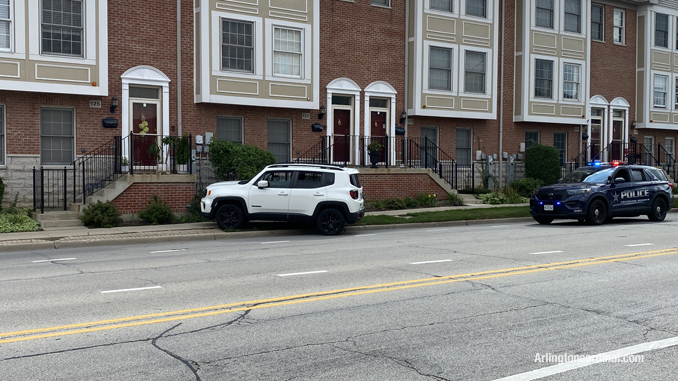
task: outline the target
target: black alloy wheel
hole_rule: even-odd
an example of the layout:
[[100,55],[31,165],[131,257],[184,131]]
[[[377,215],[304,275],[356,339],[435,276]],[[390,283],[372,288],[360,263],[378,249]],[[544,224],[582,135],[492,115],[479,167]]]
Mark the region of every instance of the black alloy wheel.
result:
[[667,212],[667,203],[661,198],[656,198],[653,203],[651,209],[650,214],[648,214],[649,220],[659,222],[664,220],[666,216]]
[[218,225],[221,229],[237,229],[243,225],[244,221],[244,216],[241,208],[236,205],[230,204],[226,204],[219,207],[216,213],[216,221]]
[[338,210],[333,208],[329,208],[324,210],[318,215],[317,224],[318,229],[325,235],[336,235],[342,232],[344,228],[345,224],[345,220],[343,214]]
[[600,200],[596,200],[592,202],[589,208],[587,219],[587,222],[592,225],[601,225],[606,221],[607,217],[607,208],[604,202]]

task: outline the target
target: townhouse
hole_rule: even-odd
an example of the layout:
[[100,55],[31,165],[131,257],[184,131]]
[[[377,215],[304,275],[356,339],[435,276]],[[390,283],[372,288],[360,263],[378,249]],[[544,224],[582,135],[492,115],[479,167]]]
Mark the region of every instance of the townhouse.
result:
[[[368,142],[376,139],[386,144],[380,162],[392,166],[423,166],[424,155],[436,164],[469,165],[490,156],[502,165],[495,174],[505,182],[507,161],[519,160],[527,147],[536,142],[557,147],[563,164],[593,160],[642,160],[666,164],[674,156],[678,122],[678,4],[669,0],[512,0],[267,0],[169,0],[121,1],[95,0],[0,0],[0,175],[7,186],[5,204],[18,192],[22,205],[33,203],[34,168],[66,170],[66,188],[84,193],[92,181],[80,181],[79,166],[104,148],[119,145],[121,149],[102,155],[118,161],[109,165],[115,173],[125,172],[120,164],[124,156],[137,173],[169,163],[148,156],[148,146],[138,140],[134,147],[128,143],[142,135],[157,137],[191,135],[193,152],[199,155],[204,143],[214,137],[258,146],[272,152],[278,161],[322,160],[351,165],[365,165]],[[156,179],[126,197],[131,200],[160,187],[170,197],[180,187],[182,196],[189,194],[195,180],[188,177],[177,183]],[[139,126],[145,123],[149,131],[143,134]]]

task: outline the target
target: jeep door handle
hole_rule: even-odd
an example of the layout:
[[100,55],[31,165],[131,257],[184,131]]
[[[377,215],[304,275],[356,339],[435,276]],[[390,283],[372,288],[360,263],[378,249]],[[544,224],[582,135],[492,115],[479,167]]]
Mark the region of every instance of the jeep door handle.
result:
[[314,196],[324,196],[324,193],[315,193]]
[[280,192],[279,195],[280,196],[287,196],[290,195],[284,192]]

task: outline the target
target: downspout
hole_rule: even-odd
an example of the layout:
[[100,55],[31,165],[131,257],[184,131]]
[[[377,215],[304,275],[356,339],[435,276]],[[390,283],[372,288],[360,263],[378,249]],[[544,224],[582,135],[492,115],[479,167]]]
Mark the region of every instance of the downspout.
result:
[[[409,12],[410,0],[406,0],[405,5],[406,5],[405,14],[405,64],[403,102],[404,100],[404,104],[403,108],[407,113],[408,107],[408,94],[409,60]],[[407,141],[408,135],[407,124],[409,115],[407,115],[402,127],[405,131],[404,139],[404,143],[402,149],[402,155],[403,164],[407,162]]]
[[504,56],[505,40],[506,36],[505,31],[505,0],[502,0],[502,16],[501,34],[502,38],[501,53],[501,63],[499,79],[500,80],[499,109],[499,151],[498,155],[499,163],[499,173],[498,180],[500,189],[502,186],[503,162],[503,123],[504,89]]
[[182,136],[182,80],[181,41],[181,0],[177,0],[177,5],[176,3],[177,11],[177,72],[177,125],[177,132],[178,136]]

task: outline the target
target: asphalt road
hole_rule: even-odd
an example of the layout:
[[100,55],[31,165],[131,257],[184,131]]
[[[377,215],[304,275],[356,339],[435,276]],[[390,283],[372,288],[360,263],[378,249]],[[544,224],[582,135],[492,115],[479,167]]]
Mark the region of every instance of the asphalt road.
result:
[[[678,245],[676,241],[678,215],[670,214],[664,223],[651,223],[645,218],[623,219],[598,227],[560,221],[545,227],[532,222],[481,224],[466,226],[380,229],[331,238],[313,234],[214,241],[0,253],[0,380],[495,380],[513,376],[512,380],[674,380],[678,371],[678,276]],[[583,361],[565,361],[592,355],[603,355]]]

